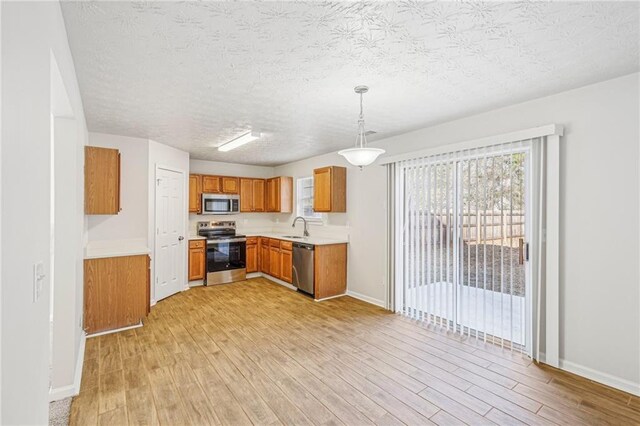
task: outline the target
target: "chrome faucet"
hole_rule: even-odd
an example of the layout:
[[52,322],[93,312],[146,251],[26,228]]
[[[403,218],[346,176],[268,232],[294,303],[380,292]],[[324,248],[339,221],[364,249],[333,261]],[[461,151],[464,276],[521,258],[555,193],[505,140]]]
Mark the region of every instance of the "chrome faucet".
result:
[[298,219],[302,219],[302,220],[304,223],[304,229],[303,236],[308,238],[309,234],[307,227],[307,223],[306,219],[300,216],[299,216],[295,218],[292,224],[292,227],[295,228],[295,225]]

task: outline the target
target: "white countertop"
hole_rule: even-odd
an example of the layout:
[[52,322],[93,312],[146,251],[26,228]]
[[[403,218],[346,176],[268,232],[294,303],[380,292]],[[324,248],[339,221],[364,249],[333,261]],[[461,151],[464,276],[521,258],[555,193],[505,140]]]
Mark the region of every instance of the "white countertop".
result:
[[190,240],[204,240],[207,238],[202,236],[196,235],[191,235],[187,238]]
[[246,236],[257,236],[278,239],[287,241],[298,242],[314,245],[322,245],[341,244],[348,243],[348,239],[338,238],[334,238],[318,237],[312,236],[301,238],[288,238],[284,236],[289,234],[269,233],[250,233]]
[[147,239],[130,239],[128,240],[98,241],[89,242],[85,247],[84,254],[84,259],[90,259],[114,257],[131,256],[149,254],[151,251],[147,245]]

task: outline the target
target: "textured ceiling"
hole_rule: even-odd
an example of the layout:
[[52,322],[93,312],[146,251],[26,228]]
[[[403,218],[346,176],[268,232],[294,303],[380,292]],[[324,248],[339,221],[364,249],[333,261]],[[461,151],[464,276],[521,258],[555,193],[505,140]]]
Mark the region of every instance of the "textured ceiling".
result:
[[[361,83],[372,87],[364,100],[367,129],[379,132],[370,139],[381,138],[473,113],[573,88],[639,70],[639,3],[589,2],[528,2],[506,3],[401,1],[397,2],[139,2],[64,2],[62,7],[90,131],[148,138],[189,151],[193,158],[266,165],[276,165],[352,146],[357,129],[358,99],[352,88]],[[253,128],[265,134],[259,141],[223,154],[214,147]]]

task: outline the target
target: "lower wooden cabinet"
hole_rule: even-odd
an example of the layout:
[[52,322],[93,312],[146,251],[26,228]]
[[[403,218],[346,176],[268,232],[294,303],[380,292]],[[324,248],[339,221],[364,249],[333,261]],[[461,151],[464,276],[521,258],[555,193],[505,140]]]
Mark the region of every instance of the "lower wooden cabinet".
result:
[[275,246],[272,244],[276,240],[270,239],[270,245],[269,262],[270,260],[269,275],[270,275],[276,278],[281,278],[281,257],[279,245]]
[[260,247],[260,272],[269,274],[270,270],[270,255],[269,238],[265,238],[261,237],[259,245]]
[[206,268],[206,240],[189,240],[188,267],[188,280],[190,281],[204,279]]
[[150,296],[149,257],[145,255],[128,256],[90,259],[84,260],[84,330],[89,334],[126,327],[137,324],[146,317],[150,308]]
[[292,283],[292,250],[282,249],[280,250],[281,260],[281,279],[286,282]]
[[251,273],[258,272],[259,268],[258,239],[255,237],[248,237],[246,243],[246,272]]

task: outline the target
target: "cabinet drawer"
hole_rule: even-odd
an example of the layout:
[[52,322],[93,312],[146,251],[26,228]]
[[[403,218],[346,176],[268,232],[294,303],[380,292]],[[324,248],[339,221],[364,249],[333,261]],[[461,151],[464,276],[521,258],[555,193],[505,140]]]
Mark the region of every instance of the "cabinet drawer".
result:
[[270,246],[276,248],[280,248],[280,240],[276,239],[270,239]]
[[189,247],[190,249],[199,248],[204,248],[205,244],[205,241],[203,240],[190,240],[189,243]]
[[246,242],[247,245],[250,245],[257,244],[258,240],[258,238],[256,237],[247,237]]
[[269,244],[269,238],[261,237],[260,239],[260,243],[264,246],[268,246]]
[[288,241],[281,241],[280,244],[280,248],[283,250],[292,250],[292,242]]

